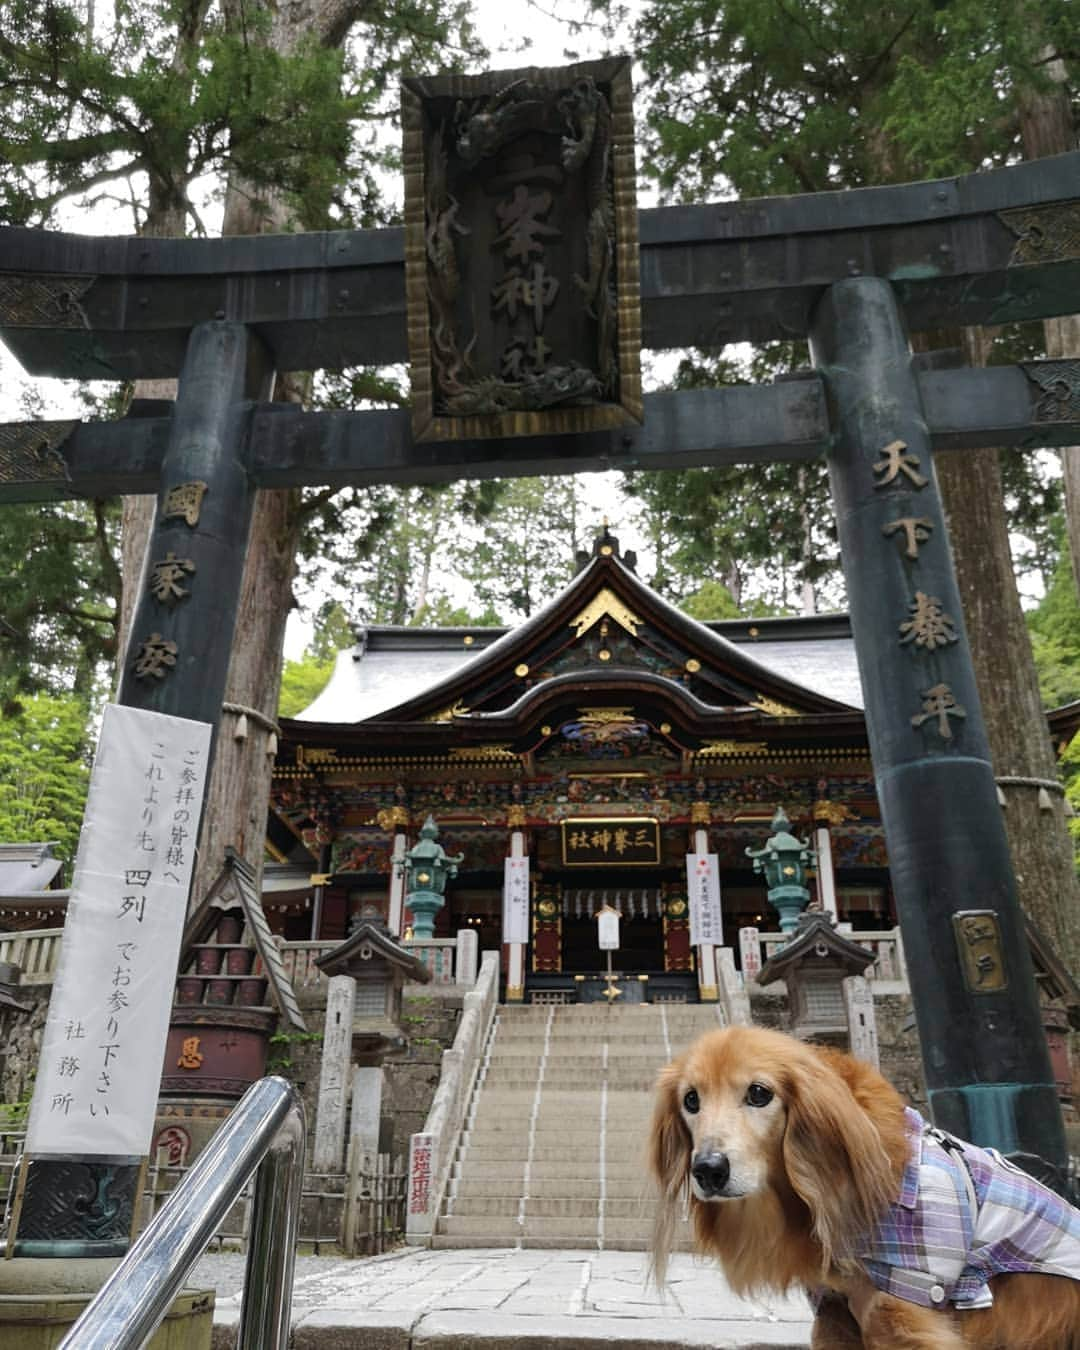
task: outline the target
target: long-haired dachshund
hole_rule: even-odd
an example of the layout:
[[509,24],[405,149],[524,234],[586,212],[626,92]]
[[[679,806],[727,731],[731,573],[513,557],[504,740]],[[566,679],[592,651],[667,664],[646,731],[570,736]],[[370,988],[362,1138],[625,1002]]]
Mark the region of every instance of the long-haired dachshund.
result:
[[650,1148],[651,1168],[661,1188],[654,1243],[654,1275],[662,1285],[678,1213],[689,1200],[696,1249],[718,1259],[732,1288],[740,1294],[805,1286],[817,1308],[811,1346],[824,1350],[1080,1350],[1080,1212],[992,1152],[963,1143],[930,1127],[872,1067],[847,1055],[760,1028],[736,1027],[709,1032],[661,1071]]

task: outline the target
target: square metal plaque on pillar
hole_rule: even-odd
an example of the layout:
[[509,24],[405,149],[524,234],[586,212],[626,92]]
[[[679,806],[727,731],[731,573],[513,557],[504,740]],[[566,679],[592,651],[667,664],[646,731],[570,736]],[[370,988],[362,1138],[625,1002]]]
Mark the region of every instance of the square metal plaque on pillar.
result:
[[556,69],[534,68],[472,76],[450,74],[403,81],[407,314],[412,380],[414,435],[418,441],[587,432],[641,421],[639,272],[630,59],[619,57]]

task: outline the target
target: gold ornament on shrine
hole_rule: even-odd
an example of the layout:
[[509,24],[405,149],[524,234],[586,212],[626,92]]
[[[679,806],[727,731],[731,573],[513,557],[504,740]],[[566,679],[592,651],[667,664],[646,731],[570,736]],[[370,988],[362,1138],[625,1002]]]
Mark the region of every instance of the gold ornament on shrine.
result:
[[641,325],[630,58],[617,57],[560,68],[532,68],[506,72],[409,78],[403,82],[407,326],[412,370],[413,433],[417,441],[588,432],[642,421],[639,357]]

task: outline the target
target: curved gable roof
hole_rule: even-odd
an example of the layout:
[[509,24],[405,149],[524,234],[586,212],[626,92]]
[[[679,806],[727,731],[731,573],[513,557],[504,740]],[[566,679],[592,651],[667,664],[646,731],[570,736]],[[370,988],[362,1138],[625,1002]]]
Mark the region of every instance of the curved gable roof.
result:
[[[800,652],[801,668],[811,670],[820,686],[845,686],[830,677],[830,664],[843,644],[849,697],[845,702],[784,673],[784,647],[797,648],[803,644],[763,641],[761,661],[747,644],[736,643],[677,609],[644,583],[613,551],[597,554],[550,602],[518,627],[508,630],[400,630],[400,658],[372,663],[361,648],[341,653],[330,684],[297,720],[305,722],[369,724],[431,722],[472,715],[477,720],[522,704],[527,693],[553,674],[559,663],[575,662],[578,670],[617,684],[616,675],[642,674],[638,656],[654,670],[666,660],[666,678],[685,687],[693,702],[716,709],[754,708],[787,716],[850,713],[858,710],[857,679],[852,680],[850,643],[821,642]],[[621,657],[605,667],[583,650],[605,622],[620,643]],[[480,651],[463,644],[483,642]]]

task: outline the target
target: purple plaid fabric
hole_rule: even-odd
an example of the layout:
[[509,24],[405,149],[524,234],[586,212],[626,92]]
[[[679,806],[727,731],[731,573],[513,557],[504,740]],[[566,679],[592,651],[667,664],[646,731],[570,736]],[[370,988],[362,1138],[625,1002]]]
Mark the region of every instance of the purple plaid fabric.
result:
[[941,1134],[909,1107],[906,1114],[910,1152],[898,1201],[891,1205],[870,1247],[859,1253],[860,1262],[877,1288],[928,1308],[950,1303],[959,1308],[989,1307],[993,1302],[988,1280],[1005,1272],[1039,1272],[1080,1279],[1080,1211],[996,1153]]

